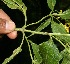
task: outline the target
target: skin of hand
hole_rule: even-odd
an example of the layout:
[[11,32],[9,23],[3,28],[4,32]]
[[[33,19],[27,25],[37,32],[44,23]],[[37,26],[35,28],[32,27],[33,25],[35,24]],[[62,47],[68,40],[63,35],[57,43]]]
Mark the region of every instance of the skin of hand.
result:
[[15,39],[17,36],[17,31],[14,30],[16,26],[15,24],[5,12],[1,9],[0,10],[0,34],[7,34],[7,36],[11,39]]

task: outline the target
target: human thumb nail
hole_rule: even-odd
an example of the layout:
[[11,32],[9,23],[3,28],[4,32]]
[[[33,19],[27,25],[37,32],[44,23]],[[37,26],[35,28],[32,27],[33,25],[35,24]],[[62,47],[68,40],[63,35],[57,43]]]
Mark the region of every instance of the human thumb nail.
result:
[[0,33],[3,34],[12,32],[15,28],[15,23],[10,20],[11,21],[8,21],[4,19],[0,18]]

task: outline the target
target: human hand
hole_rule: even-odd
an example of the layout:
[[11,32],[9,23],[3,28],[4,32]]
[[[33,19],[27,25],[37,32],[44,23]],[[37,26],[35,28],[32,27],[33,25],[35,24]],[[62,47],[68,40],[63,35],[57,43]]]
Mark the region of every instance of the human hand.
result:
[[17,35],[17,31],[14,31],[15,27],[16,27],[15,24],[5,12],[1,9],[0,10],[0,34],[7,34],[7,36],[11,39],[15,39]]

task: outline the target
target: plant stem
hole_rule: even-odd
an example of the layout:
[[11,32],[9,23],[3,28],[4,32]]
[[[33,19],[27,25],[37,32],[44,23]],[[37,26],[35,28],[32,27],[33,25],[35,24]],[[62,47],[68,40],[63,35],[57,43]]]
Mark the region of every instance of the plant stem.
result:
[[56,38],[57,37],[51,36],[54,38],[64,46],[66,50],[66,47],[61,41]]
[[48,35],[48,32],[38,32],[29,30],[25,30],[25,32],[30,32],[34,34],[37,34]]
[[22,28],[15,28],[15,31],[22,31]]
[[25,33],[24,32],[22,33],[23,35],[21,44],[20,45],[21,48],[24,42],[23,41],[24,41]]
[[42,21],[49,16],[51,15],[49,14],[50,15],[45,16],[41,19],[38,21],[34,23],[29,24],[28,26],[27,24],[27,27],[32,25],[40,23]]
[[26,27],[27,19],[27,14],[26,16],[27,6],[26,8],[25,3],[23,9],[22,7],[22,12],[25,17],[25,25]]
[[65,46],[67,45],[64,45],[61,41],[56,38],[57,37],[51,36],[54,38],[59,42],[61,43],[63,47],[67,50],[68,53],[70,53],[69,49]]
[[33,60],[33,59],[30,47],[29,43],[26,36],[25,37],[25,38],[28,44],[30,55],[32,62],[32,64],[34,63]]
[[54,35],[65,36],[70,36],[70,34],[64,34],[58,33],[54,33],[42,32],[33,31],[21,28],[17,28],[14,30],[23,32],[24,29],[24,32],[29,32],[34,34],[38,34],[47,35]]
[[28,30],[25,29],[24,32],[30,32],[34,34],[38,34],[47,35],[55,35],[66,36],[70,36],[70,34],[66,34],[56,33],[52,33],[44,32],[40,32]]
[[61,13],[59,13],[61,14],[54,13],[51,15],[58,16],[65,15]]

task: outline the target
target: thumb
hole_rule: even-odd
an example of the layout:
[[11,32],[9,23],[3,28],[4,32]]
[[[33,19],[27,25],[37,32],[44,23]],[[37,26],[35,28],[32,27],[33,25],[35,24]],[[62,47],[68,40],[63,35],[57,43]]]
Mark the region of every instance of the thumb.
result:
[[0,34],[6,34],[12,32],[15,28],[15,23],[14,22],[10,20],[11,21],[8,21],[4,19],[0,18]]

